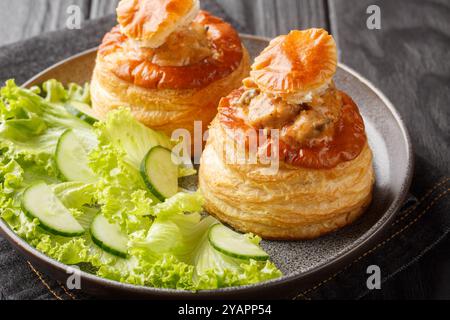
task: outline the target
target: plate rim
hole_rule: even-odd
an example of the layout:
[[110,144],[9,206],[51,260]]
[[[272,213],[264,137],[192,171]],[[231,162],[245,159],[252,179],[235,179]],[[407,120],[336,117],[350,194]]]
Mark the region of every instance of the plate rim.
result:
[[[410,188],[412,180],[414,164],[413,147],[409,133],[402,117],[384,93],[359,73],[343,63],[338,63],[339,67],[356,78],[376,94],[382,101],[391,113],[400,129],[405,143],[407,160],[406,177],[402,183],[400,192],[396,194],[390,206],[376,222],[382,222],[363,240],[355,246],[323,264],[306,271],[255,284],[236,287],[232,287],[209,290],[200,290],[195,292],[183,290],[159,288],[140,286],[124,283],[100,277],[84,271],[80,271],[81,279],[86,279],[96,284],[106,287],[110,286],[119,290],[125,290],[139,294],[150,294],[181,298],[187,298],[212,297],[223,294],[230,294],[249,293],[260,288],[274,287],[287,285],[292,282],[297,282],[326,272],[333,268],[344,264],[352,260],[365,249],[374,244],[386,230],[387,226],[392,220],[406,198]],[[70,266],[53,259],[42,253],[13,232],[3,219],[0,219],[0,230],[2,235],[17,248],[55,268],[62,272],[66,272]],[[48,72],[60,66],[73,60],[97,51],[98,46],[73,55],[54,64],[40,72],[25,82],[21,87],[27,87]],[[268,42],[272,39],[253,35],[241,34],[242,39]]]

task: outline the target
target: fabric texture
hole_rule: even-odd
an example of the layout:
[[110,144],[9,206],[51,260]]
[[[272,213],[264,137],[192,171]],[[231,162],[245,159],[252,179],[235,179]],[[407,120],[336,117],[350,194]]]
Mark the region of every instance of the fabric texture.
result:
[[[416,168],[411,197],[405,204],[386,234],[385,239],[336,273],[292,297],[284,297],[294,299],[353,299],[362,298],[370,292],[366,285],[368,265],[378,265],[382,271],[382,283],[392,279],[395,275],[414,263],[446,237],[450,229],[450,187],[449,170],[438,169],[426,159],[419,157],[416,160]],[[84,50],[97,46],[105,32],[115,24],[115,17],[111,16],[85,23],[82,29],[73,31],[66,30],[49,33],[21,42],[0,48],[0,79],[1,83],[10,78],[15,78],[18,83],[22,83],[37,73],[59,61]],[[70,300],[92,298],[80,291],[70,291],[63,285],[40,273],[4,240],[0,237],[0,299],[47,299]],[[203,2],[203,7],[233,23],[240,32],[247,32],[237,23],[231,20],[216,3],[212,0]],[[412,124],[406,124],[411,128]]]

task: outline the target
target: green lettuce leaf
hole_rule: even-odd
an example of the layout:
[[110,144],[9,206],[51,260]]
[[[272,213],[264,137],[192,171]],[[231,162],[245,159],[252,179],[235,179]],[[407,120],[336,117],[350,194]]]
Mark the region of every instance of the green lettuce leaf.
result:
[[70,101],[75,101],[83,103],[90,107],[91,104],[90,87],[89,83],[86,83],[83,87],[77,84],[71,83],[68,88],[67,93],[69,102]]
[[125,153],[112,144],[102,139],[97,148],[92,151],[90,155],[90,166],[99,178],[99,180],[96,184],[96,198],[101,208],[102,213],[110,222],[119,224],[125,232],[130,233],[150,225],[151,220],[146,217],[150,213],[152,205],[158,201],[147,189],[139,171],[125,160]]
[[134,257],[127,260],[121,260],[114,263],[106,264],[99,268],[97,274],[102,277],[117,281],[136,285],[153,287],[158,288],[165,288],[195,291],[197,288],[193,281],[194,267],[179,261],[173,256],[169,255],[165,255],[160,258],[151,262],[144,261]]
[[203,196],[199,192],[193,193],[189,193],[181,192],[163,202],[164,203],[159,203],[151,207],[148,213],[150,215],[156,216],[160,217],[177,213],[184,213],[188,212],[195,213],[202,212],[203,208],[204,200]]
[[[281,273],[272,262],[261,262],[253,260],[248,261],[227,256],[219,252],[211,246],[208,237],[208,233],[211,227],[219,222],[213,217],[202,218],[200,212],[203,202],[199,194],[179,194],[163,203],[156,205],[158,209],[154,211],[156,218],[147,232],[141,230],[132,234],[129,245],[131,254],[141,261],[151,263],[169,254],[178,261],[194,267],[192,280],[195,288],[200,289],[210,289],[256,283],[280,277]],[[248,236],[256,245],[261,241],[260,237]]]
[[[51,235],[39,227],[39,223],[38,219],[31,219],[22,211],[21,202],[21,196],[23,191],[28,185],[24,179],[25,173],[18,163],[13,160],[8,163],[0,166],[0,216],[9,226],[14,231],[21,237],[42,252],[57,260],[67,264],[75,264],[85,262],[90,262],[95,257],[87,253],[96,250],[89,247],[93,245],[87,237],[72,238],[68,238]],[[83,205],[90,203],[91,199],[85,198],[87,201],[78,201],[77,205],[80,205],[79,217],[82,218],[89,213],[88,209],[85,213],[81,209]],[[67,190],[67,186],[56,185],[52,187],[56,190]],[[67,199],[64,193],[60,193],[62,202]],[[96,254],[104,255],[100,251]]]
[[[95,125],[99,143],[97,147],[90,153],[90,165],[100,180],[97,184],[96,196],[102,207],[102,214],[113,223],[117,223],[129,234],[151,224],[151,220],[145,216],[156,215],[160,207],[154,205],[160,202],[148,189],[141,175],[140,170],[141,163],[145,156],[152,147],[159,145],[169,148],[173,145],[169,138],[144,126],[136,120],[128,109],[120,109],[110,113],[105,122],[100,122]],[[188,205],[193,202],[186,201],[184,205]],[[180,204],[179,200],[173,203]]]
[[194,263],[196,267],[194,277],[196,286],[199,290],[213,288],[217,288],[237,286],[253,284],[277,278],[283,275],[271,261],[262,262],[254,260],[244,260],[233,258],[221,253],[213,248],[207,238],[205,237],[196,255]]
[[[29,90],[18,87],[10,80],[0,92],[0,216],[17,234],[46,255],[68,265],[88,265],[90,271],[105,278],[138,285],[188,290],[211,289],[255,283],[279,277],[282,273],[270,262],[247,261],[229,257],[215,250],[210,244],[208,238],[209,229],[218,222],[215,218],[202,216],[204,200],[200,193],[181,192],[163,202],[158,201],[148,190],[139,171],[141,162],[150,148],[159,144],[170,149],[175,143],[162,134],[149,129],[135,120],[128,109],[120,109],[110,114],[105,122],[98,122],[94,128],[71,114],[68,108],[73,101],[90,105],[89,86],[72,85],[66,90],[62,84],[52,79],[43,84],[41,89],[36,87]],[[22,211],[21,200],[23,190],[37,181],[45,181],[56,195],[86,230],[83,236],[71,238],[52,235],[39,227],[39,219],[31,219]],[[68,129],[73,129],[89,152],[89,165],[99,178],[95,183],[67,182],[61,181],[53,159],[57,142],[61,134]],[[88,231],[92,221],[97,214],[102,214],[113,223],[118,223],[129,238],[129,258],[123,259],[109,254],[94,244]],[[195,173],[190,163],[180,167],[180,177]],[[260,239],[254,236],[251,240],[258,244]]]
[[11,205],[7,208],[3,207],[1,216],[8,224],[13,231],[33,246],[43,253],[56,260],[69,265],[73,265],[83,263],[89,263],[96,267],[100,267],[106,264],[114,264],[118,259],[97,247],[92,241],[88,233],[81,237],[70,238],[57,236],[49,234],[39,227],[39,221],[36,219],[30,219],[18,208]]
[[96,189],[93,184],[88,184],[81,182],[64,182],[66,183],[57,184],[52,186],[52,190],[55,194],[67,208],[81,209],[84,206],[92,206],[96,204],[96,199],[94,193]]
[[23,180],[23,176],[24,172],[21,166],[14,160],[10,160],[5,164],[2,163],[0,166],[0,172],[1,194],[4,196],[12,194],[18,189],[22,186]]
[[[140,169],[142,161],[150,149],[156,146],[162,146],[170,150],[174,148],[176,144],[181,142],[172,141],[164,134],[153,130],[147,127],[135,119],[129,109],[121,108],[109,113],[105,122],[100,122],[96,124],[97,132],[102,141],[108,141],[124,152],[126,161],[137,169]],[[191,162],[180,164],[179,171],[179,177],[184,177],[197,174]]]
[[58,140],[62,133],[69,128],[81,133],[92,130],[91,126],[71,115],[57,100],[67,98],[63,86],[51,80],[43,85],[48,94],[45,98],[38,95],[39,89],[30,90],[19,87],[11,80],[0,90],[0,150],[5,157],[17,160],[20,164],[29,165],[35,164],[52,176],[57,174],[53,159],[54,154]]
[[121,109],[111,112],[108,116],[105,122],[101,122],[96,125],[101,140],[110,142],[122,150],[124,153],[126,161],[137,169],[139,169],[142,161],[149,150],[155,146],[160,145],[171,150],[173,144],[168,137],[145,126],[134,118],[129,109]]

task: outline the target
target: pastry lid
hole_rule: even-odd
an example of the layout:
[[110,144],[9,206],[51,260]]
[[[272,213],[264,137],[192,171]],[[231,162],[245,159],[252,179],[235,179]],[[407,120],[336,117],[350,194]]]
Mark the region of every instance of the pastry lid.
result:
[[269,45],[256,59],[252,67],[251,76],[253,80],[262,91],[280,96],[288,100],[297,100],[311,93],[322,90],[330,84],[336,72],[337,64],[337,51],[335,42],[332,36],[324,29],[309,29],[303,31],[293,30],[287,35],[280,36],[272,40]]
[[193,21],[199,12],[200,8],[199,0],[122,0],[119,4],[117,10],[117,15],[121,30],[126,36],[137,41],[141,47],[145,47],[156,48],[162,45],[170,34],[180,27]]

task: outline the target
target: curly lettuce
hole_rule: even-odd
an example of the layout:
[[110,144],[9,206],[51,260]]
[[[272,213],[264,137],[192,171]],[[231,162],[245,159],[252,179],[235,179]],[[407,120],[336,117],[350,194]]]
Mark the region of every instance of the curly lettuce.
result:
[[97,132],[101,141],[106,141],[112,144],[124,152],[124,160],[137,169],[139,169],[143,159],[150,149],[156,146],[161,146],[170,149],[174,146],[174,143],[166,136],[147,127],[136,120],[128,109],[122,108],[110,113],[105,122],[96,123]]
[[25,165],[36,165],[51,176],[57,173],[53,160],[56,145],[62,132],[70,128],[78,132],[82,132],[91,129],[89,125],[68,113],[64,106],[54,100],[65,98],[61,91],[62,84],[55,85],[53,81],[47,82],[44,98],[36,93],[42,92],[37,88],[29,90],[16,86],[13,80],[9,80],[0,92],[0,149],[2,154],[9,159],[14,159]]
[[176,258],[176,262],[181,262],[194,267],[192,271],[192,282],[194,287],[198,289],[207,289],[251,284],[279,277],[281,274],[274,264],[268,261],[264,262],[253,260],[248,261],[226,256],[212,247],[208,239],[208,232],[213,225],[219,223],[215,218],[211,217],[202,218],[201,213],[185,213],[168,210],[158,215],[148,232],[140,232],[133,234],[130,244],[134,256],[139,257],[141,261],[157,261],[168,254]]
[[[71,110],[73,102],[90,105],[89,86],[69,85],[68,90],[56,80],[46,81],[41,88],[35,87],[30,90],[18,87],[11,79],[0,91],[0,216],[14,232],[43,253],[63,263],[70,265],[90,265],[89,270],[102,277],[126,283],[163,288],[190,290],[212,289],[250,284],[279,277],[281,273],[273,263],[233,258],[220,253],[210,245],[207,235],[211,227],[219,222],[211,217],[205,217],[203,213],[204,200],[201,194],[181,192],[162,203],[147,189],[139,171],[141,161],[152,147],[160,145],[171,149],[176,143],[169,138],[144,126],[136,120],[128,109],[120,109],[110,113],[108,117],[92,126],[78,118]],[[69,238],[53,235],[41,228],[38,219],[32,219],[23,212],[21,203],[23,190],[38,181],[45,181],[63,204],[87,231],[96,215],[101,214],[112,223],[117,224],[128,238],[128,257],[123,259],[106,252],[94,244],[88,231],[82,236]],[[54,160],[56,145],[61,134],[70,128],[78,135],[89,151],[89,166],[99,179],[91,183],[63,181]],[[196,173],[189,164],[180,168],[180,177]]]

